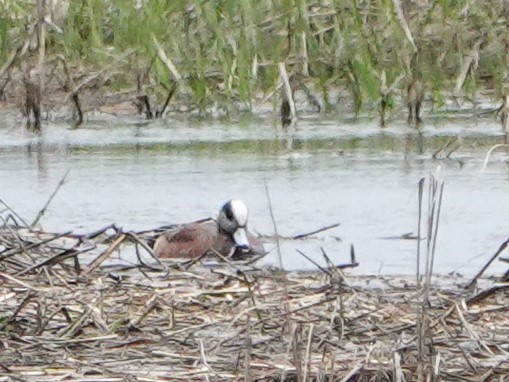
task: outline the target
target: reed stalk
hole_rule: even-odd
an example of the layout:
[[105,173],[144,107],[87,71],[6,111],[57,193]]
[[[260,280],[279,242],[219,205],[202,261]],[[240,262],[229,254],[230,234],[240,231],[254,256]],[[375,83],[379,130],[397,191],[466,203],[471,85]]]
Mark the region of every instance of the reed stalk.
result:
[[[148,89],[163,104],[172,80],[182,78],[188,87],[178,96],[205,112],[215,105],[229,113],[243,107],[251,111],[258,92],[271,93],[280,85],[279,63],[284,62],[289,77],[299,75],[307,88],[317,89],[322,93],[324,106],[335,106],[328,93],[338,88],[350,89],[354,111],[374,110],[382,98],[388,112],[393,107],[392,92],[387,93],[385,87],[396,83],[394,94],[405,92],[409,77],[399,83],[397,79],[408,71],[408,61],[414,52],[419,51],[419,66],[432,102],[440,105],[447,94],[455,93],[459,100],[474,99],[480,90],[492,89],[490,94],[498,99],[507,92],[508,43],[506,38],[507,6],[503,1],[483,0],[476,2],[429,2],[370,0],[331,1],[319,3],[309,0],[251,0],[202,2],[172,1],[133,2],[129,0],[107,1],[93,0],[61,1],[50,9],[43,0],[33,4],[20,0],[0,3],[0,83],[8,81],[9,74],[19,69],[24,62],[40,59],[50,63],[54,57],[62,56],[70,67],[92,73],[131,49],[137,52],[134,58],[118,64],[116,79],[110,86],[116,90],[132,88],[135,83],[134,72],[139,68],[149,68],[148,77],[156,85]],[[39,51],[31,51],[30,28],[38,23]],[[53,21],[37,23],[43,14]]]

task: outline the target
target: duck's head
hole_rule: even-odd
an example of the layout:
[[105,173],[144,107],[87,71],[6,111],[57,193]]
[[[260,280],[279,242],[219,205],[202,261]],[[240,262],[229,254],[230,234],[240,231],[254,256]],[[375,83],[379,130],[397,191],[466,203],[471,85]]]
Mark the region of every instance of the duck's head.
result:
[[236,245],[241,251],[246,252],[250,251],[250,245],[247,236],[246,228],[248,217],[248,210],[246,205],[240,200],[233,199],[224,204],[219,212],[218,221],[218,225],[221,230],[232,237]]

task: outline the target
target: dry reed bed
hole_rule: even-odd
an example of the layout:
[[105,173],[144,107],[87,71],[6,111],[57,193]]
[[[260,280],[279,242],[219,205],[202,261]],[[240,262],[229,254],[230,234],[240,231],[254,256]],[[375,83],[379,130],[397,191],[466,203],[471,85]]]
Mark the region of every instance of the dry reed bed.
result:
[[30,234],[11,226],[0,230],[0,314],[0,381],[155,381],[159,380],[326,381],[404,381],[417,380],[500,381],[509,379],[509,294],[504,286],[476,297],[452,283],[431,289],[428,304],[413,281],[395,278],[344,276],[340,270],[332,268],[313,273],[284,273],[228,264],[211,268],[199,264],[164,264],[164,270],[147,269],[143,266],[124,268],[83,268],[72,259],[82,256],[80,249],[91,242],[105,254],[123,233],[86,237]]

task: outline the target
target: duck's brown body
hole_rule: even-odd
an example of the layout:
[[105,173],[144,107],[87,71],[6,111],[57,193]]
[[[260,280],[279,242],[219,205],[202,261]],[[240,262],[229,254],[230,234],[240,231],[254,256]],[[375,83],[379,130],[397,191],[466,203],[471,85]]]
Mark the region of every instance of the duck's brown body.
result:
[[[224,256],[230,256],[236,251],[235,243],[231,236],[221,231],[215,219],[197,223],[192,223],[183,227],[170,230],[158,237],[154,245],[154,254],[159,257],[164,258],[196,258],[208,253],[212,254],[216,251]],[[248,233],[248,237],[251,247],[251,254],[260,254],[264,253],[263,245],[257,238]]]
[[221,235],[215,221],[211,220],[200,223],[194,223],[175,229],[170,230],[162,234],[156,241],[154,247],[154,252],[158,257],[167,258],[193,258],[198,257],[213,249],[223,254],[234,245],[233,241],[226,235]]

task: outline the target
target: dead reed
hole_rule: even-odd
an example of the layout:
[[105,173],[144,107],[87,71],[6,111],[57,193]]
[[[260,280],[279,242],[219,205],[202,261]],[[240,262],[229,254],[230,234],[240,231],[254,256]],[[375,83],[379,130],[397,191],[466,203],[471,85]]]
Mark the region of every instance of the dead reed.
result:
[[[498,284],[488,293],[462,289],[458,280],[443,279],[436,283],[425,283],[425,326],[422,325],[422,289],[415,286],[414,278],[398,278],[345,276],[342,270],[331,265],[316,272],[284,273],[229,263],[208,268],[200,262],[151,264],[148,260],[146,241],[153,233],[124,232],[114,226],[86,235],[39,232],[14,224],[18,219],[1,216],[3,221],[0,225],[0,381],[172,381],[177,380],[206,381],[408,381],[413,380],[482,381],[505,380],[509,377],[509,295],[506,284]],[[113,267],[105,263],[108,257],[128,246],[138,246],[139,264]],[[419,330],[426,328],[423,341]]]

